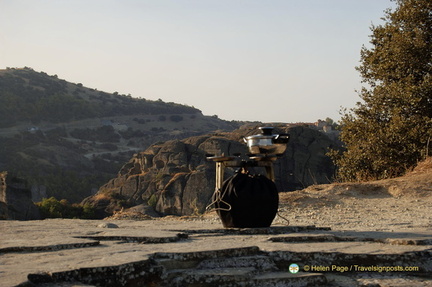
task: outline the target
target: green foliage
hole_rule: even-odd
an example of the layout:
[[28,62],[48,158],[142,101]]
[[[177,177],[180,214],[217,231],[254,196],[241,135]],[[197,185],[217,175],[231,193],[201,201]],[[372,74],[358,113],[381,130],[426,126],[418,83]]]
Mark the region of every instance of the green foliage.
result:
[[432,136],[432,1],[428,0],[397,0],[397,8],[393,11],[389,10],[385,11],[385,24],[371,27],[371,48],[363,47],[361,51],[361,64],[357,69],[367,87],[363,87],[359,94],[362,100],[357,106],[343,114],[341,140],[346,144],[346,150],[343,154],[331,153],[339,169],[339,177],[343,180],[362,180],[386,178],[400,175],[426,156],[428,151],[428,145]]
[[63,199],[59,201],[53,197],[48,198],[44,198],[41,202],[36,203],[40,211],[43,218],[75,218],[90,219],[95,218],[95,209],[91,205],[87,204],[82,206],[77,204],[70,204],[67,200]]
[[87,203],[83,205],[82,206],[82,214],[80,218],[83,219],[92,219],[96,218],[96,212],[95,208],[91,205]]
[[156,207],[156,205],[158,201],[158,196],[156,194],[152,194],[148,201],[148,205],[152,207]]

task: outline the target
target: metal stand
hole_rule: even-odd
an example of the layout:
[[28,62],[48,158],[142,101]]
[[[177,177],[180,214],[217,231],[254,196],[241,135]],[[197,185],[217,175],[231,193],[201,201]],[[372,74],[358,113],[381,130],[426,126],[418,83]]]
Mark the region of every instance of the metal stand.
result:
[[[247,159],[241,159],[239,152],[233,156],[211,156],[206,159],[216,162],[216,176],[215,189],[211,202],[206,209],[209,210],[214,206],[225,227],[269,227],[277,212],[278,196],[278,192],[275,183],[275,176],[273,162],[285,152],[289,138],[289,134],[272,134],[273,127],[261,127],[262,133],[258,135],[252,135],[242,139],[246,142],[250,153]],[[266,177],[258,176],[251,177],[247,175],[236,174],[231,180],[227,180],[227,187],[223,191],[224,176],[225,168],[232,167],[241,168],[240,173],[248,173],[248,168],[255,167],[265,167]],[[262,195],[255,196],[261,191]]]
[[250,167],[264,167],[266,171],[266,176],[274,182],[275,180],[274,170],[273,163],[277,158],[276,156],[266,156],[260,157],[258,156],[252,157],[248,160],[243,160],[239,158],[222,156],[220,157],[210,157],[206,159],[216,161],[216,180],[215,187],[216,191],[221,191],[224,178],[224,172],[226,167],[237,167],[242,168],[246,170]]
[[220,212],[229,212],[233,209],[231,203],[224,200],[224,194],[222,190],[222,186],[224,181],[224,176],[225,168],[230,167],[234,167],[241,168],[241,172],[247,173],[249,167],[264,167],[266,172],[266,177],[275,183],[275,177],[273,163],[277,158],[277,156],[266,156],[256,155],[254,156],[250,156],[248,160],[242,159],[239,157],[228,157],[224,156],[214,157],[208,157],[207,159],[216,162],[216,175],[215,190],[212,198],[212,202],[206,207],[206,210],[216,210],[223,221]]

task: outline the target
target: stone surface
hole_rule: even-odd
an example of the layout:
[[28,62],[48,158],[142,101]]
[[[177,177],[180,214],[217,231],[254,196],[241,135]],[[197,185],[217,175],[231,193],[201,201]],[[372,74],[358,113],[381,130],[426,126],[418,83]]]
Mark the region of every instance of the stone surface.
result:
[[[431,248],[432,233],[430,229],[418,228],[403,229],[398,232],[385,231],[379,232],[366,231],[332,230],[328,227],[300,226],[273,226],[268,228],[224,229],[214,212],[202,217],[182,218],[166,218],[140,221],[126,220],[112,221],[118,228],[97,228],[101,221],[54,219],[39,221],[0,221],[1,230],[0,251],[2,286],[16,286],[30,281],[37,286],[148,286],[246,286],[339,286],[344,282],[354,282],[359,287],[361,282],[371,282],[380,279],[385,272],[388,280],[397,280],[401,274],[419,286],[432,286],[430,275],[432,271]],[[374,266],[387,267],[398,266],[402,268],[415,267],[416,271],[380,272],[365,272],[355,271],[356,266]],[[288,273],[291,263],[299,264],[300,272],[296,274]],[[420,242],[421,244],[404,244],[407,242]],[[93,241],[95,245],[84,245]]]
[[[364,183],[349,183],[313,186],[301,191],[281,194],[278,215],[270,228],[224,229],[218,217],[212,212],[199,216],[152,218],[148,216],[137,216],[137,210],[131,213],[121,211],[107,221],[54,219],[39,221],[0,221],[0,266],[1,286],[68,286],[204,286],[208,285],[231,286],[311,286],[426,286],[432,286],[432,188],[432,159],[428,159],[402,178]],[[288,273],[291,263],[299,264],[300,273],[295,274]],[[98,228],[102,222],[116,224],[119,228]],[[114,217],[129,219],[118,221]]]

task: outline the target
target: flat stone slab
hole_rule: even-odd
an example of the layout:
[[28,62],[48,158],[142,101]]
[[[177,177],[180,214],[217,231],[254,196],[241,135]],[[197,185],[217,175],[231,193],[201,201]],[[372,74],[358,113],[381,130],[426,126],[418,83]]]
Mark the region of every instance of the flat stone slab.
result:
[[[201,269],[200,274],[211,274],[210,267],[220,266],[230,274],[241,265],[245,272],[251,268],[256,268],[256,262],[267,262],[271,268],[253,276],[257,283],[264,278],[272,278],[281,277],[279,282],[288,282],[290,277],[296,277],[288,272],[290,264],[297,263],[303,276],[324,284],[322,277],[336,274],[346,278],[361,274],[351,270],[350,274],[335,270],[326,270],[334,265],[341,268],[345,266],[391,266],[392,262],[403,267],[418,267],[416,271],[405,271],[406,275],[421,275],[429,283],[432,267],[430,262],[432,246],[432,230],[425,228],[416,228],[391,231],[356,231],[332,230],[326,227],[304,226],[273,226],[269,228],[224,229],[219,221],[211,220],[178,220],[174,218],[142,221],[122,220],[109,220],[119,228],[107,228],[101,226],[107,221],[85,220],[53,219],[37,221],[0,221],[0,268],[1,286],[15,286],[28,281],[29,274],[38,280],[57,280],[66,286],[65,278],[81,278],[77,286],[102,286],[98,278],[104,278],[104,272],[126,274],[122,280],[138,280],[142,277],[152,280],[151,276],[159,276],[168,269],[185,268],[189,274],[197,274],[193,271]],[[239,257],[235,263],[230,262],[226,263],[220,262],[221,258]],[[93,276],[95,281],[85,281],[89,276]],[[379,276],[383,272],[368,272]],[[251,266],[247,266],[248,258],[255,258],[250,260]],[[304,270],[313,266],[315,270]],[[309,275],[318,272],[316,276]]]
[[56,251],[64,249],[73,249],[80,248],[91,247],[99,245],[99,241],[85,239],[75,238],[55,238],[51,239],[47,238],[47,240],[35,240],[15,239],[1,240],[0,245],[0,254],[4,253],[17,252],[25,252],[48,251]]
[[[378,236],[370,237],[366,237],[361,235],[346,235],[324,234],[290,234],[292,235],[274,237],[268,238],[273,242],[301,243],[328,242],[369,242],[389,244],[396,245],[432,245],[432,239],[426,236],[421,236],[413,238],[412,239],[413,235],[407,234],[405,238],[381,238]],[[371,235],[370,231],[368,234]]]

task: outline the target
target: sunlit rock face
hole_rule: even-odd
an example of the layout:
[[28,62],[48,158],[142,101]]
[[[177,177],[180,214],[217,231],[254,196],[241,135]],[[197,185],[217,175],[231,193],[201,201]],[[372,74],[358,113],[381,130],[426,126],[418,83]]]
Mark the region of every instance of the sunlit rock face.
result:
[[[133,156],[130,161],[123,166],[116,177],[100,188],[97,194],[84,200],[84,203],[89,203],[98,208],[99,217],[110,215],[115,211],[138,205],[147,205],[146,213],[165,215],[188,215],[204,212],[207,205],[211,203],[211,199],[215,186],[215,163],[206,159],[207,154],[231,156],[235,154],[241,154],[244,158],[248,152],[247,147],[243,141],[243,137],[259,132],[256,127],[239,129],[233,132],[191,137],[183,140],[174,140],[155,144],[146,150]],[[333,177],[334,167],[330,159],[326,155],[328,148],[336,148],[337,144],[321,132],[302,126],[277,128],[276,133],[290,133],[290,139],[285,154],[274,162],[277,189],[281,192],[301,189],[312,184],[327,183]],[[234,169],[226,169],[225,178],[233,174]],[[265,170],[255,169],[250,172],[265,174]]]

